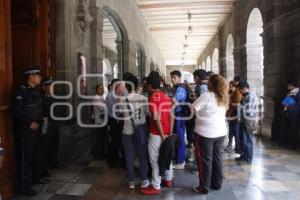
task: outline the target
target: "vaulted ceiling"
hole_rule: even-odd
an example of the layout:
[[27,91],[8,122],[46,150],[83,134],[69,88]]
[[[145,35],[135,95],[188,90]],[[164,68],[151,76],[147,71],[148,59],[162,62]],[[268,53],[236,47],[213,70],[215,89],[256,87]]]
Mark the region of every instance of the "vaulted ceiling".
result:
[[[226,16],[230,12],[235,0],[137,0],[139,7],[147,22],[159,48],[165,60],[167,65],[195,64],[197,63],[197,59],[217,31],[218,27],[223,21]],[[192,14],[189,23],[188,13]],[[188,31],[189,24],[192,28],[192,31]],[[186,48],[184,48],[184,44],[188,44]]]

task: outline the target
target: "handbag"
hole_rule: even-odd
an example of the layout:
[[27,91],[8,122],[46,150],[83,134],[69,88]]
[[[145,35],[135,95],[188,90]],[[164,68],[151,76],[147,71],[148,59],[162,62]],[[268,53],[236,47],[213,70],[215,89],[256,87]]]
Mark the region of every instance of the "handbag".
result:
[[[133,136],[133,138],[135,146],[144,145],[146,145],[148,142],[148,132],[149,134],[147,123],[145,123],[140,125],[136,125],[134,121],[134,117],[131,117],[131,121],[133,126],[134,131]],[[126,98],[126,104],[129,111],[129,112],[134,114],[134,111],[132,111],[128,98]]]

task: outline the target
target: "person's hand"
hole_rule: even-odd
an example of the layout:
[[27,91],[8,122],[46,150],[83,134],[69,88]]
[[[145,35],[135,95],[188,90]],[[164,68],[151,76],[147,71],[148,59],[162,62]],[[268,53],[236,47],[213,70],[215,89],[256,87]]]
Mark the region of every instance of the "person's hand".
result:
[[163,134],[161,137],[163,141],[167,139],[168,137],[168,136]]
[[29,128],[33,130],[37,130],[39,128],[39,124],[35,122],[33,122],[31,123]]

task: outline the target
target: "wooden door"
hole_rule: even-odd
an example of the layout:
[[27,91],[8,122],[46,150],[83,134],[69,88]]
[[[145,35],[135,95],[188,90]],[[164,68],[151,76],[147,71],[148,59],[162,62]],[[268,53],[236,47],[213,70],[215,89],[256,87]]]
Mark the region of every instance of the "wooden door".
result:
[[0,1],[0,132],[1,144],[4,149],[4,162],[2,167],[0,170],[0,192],[4,199],[7,199],[12,193],[13,184],[12,183],[13,178],[12,176],[14,169],[14,156],[12,135],[11,116],[10,118],[9,104],[11,95],[12,87],[12,75],[11,52],[11,27],[10,0],[6,0],[4,1]]
[[10,103],[13,91],[23,80],[22,71],[32,66],[40,66],[43,76],[54,75],[55,71],[54,64],[54,29],[54,25],[53,21],[54,17],[53,0],[0,0],[0,132],[1,144],[4,148],[4,164],[0,171],[0,194],[6,199],[13,194],[13,188],[17,188],[16,166],[13,123],[10,110]]

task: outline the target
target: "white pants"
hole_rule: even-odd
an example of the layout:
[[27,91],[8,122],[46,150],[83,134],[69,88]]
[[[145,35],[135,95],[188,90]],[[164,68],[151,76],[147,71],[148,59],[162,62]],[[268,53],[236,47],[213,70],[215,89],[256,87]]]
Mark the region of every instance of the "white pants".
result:
[[[161,136],[155,135],[151,133],[150,134],[149,143],[148,145],[150,161],[152,169],[152,186],[156,189],[161,189],[161,177],[159,174],[159,167],[158,163],[159,153],[160,147],[163,141],[162,140]],[[166,170],[164,180],[170,181],[173,177],[173,167],[171,162],[170,170]]]

